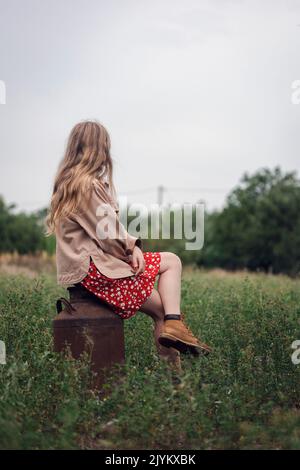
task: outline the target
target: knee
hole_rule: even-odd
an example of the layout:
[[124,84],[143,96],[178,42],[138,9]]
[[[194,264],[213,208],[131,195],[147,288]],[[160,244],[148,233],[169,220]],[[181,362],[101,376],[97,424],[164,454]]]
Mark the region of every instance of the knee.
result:
[[182,263],[180,257],[174,253],[171,253],[170,251],[171,260],[172,264],[176,266],[177,268],[181,269],[182,267]]
[[165,252],[161,254],[164,256],[166,263],[169,267],[175,268],[179,270],[182,270],[182,264],[181,260],[179,256],[172,252]]

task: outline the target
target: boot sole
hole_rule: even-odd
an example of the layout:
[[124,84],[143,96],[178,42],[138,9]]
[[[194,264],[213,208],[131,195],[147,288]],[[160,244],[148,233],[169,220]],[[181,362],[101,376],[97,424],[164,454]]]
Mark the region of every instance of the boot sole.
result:
[[193,355],[198,356],[201,354],[207,355],[212,351],[203,347],[187,342],[180,340],[176,337],[172,335],[166,333],[162,333],[159,337],[158,340],[160,344],[166,347],[173,347],[179,351],[184,354],[191,352]]

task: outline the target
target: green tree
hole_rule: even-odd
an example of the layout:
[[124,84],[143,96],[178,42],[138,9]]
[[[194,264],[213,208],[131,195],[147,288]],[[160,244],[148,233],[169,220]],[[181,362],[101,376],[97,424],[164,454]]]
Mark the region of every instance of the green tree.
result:
[[198,264],[209,266],[218,266],[230,269],[245,268],[252,270],[263,270],[267,272],[295,274],[300,271],[300,182],[295,172],[283,174],[278,166],[273,170],[263,169],[251,176],[245,174],[239,186],[228,196],[225,208],[211,219],[209,227],[209,234],[203,252],[198,260]]
[[0,197],[0,252],[11,252],[16,251],[21,254],[31,253],[35,253],[45,248],[45,243],[42,225],[41,214],[38,213],[28,214],[22,212],[18,213],[14,213],[15,205],[7,205],[2,197]]

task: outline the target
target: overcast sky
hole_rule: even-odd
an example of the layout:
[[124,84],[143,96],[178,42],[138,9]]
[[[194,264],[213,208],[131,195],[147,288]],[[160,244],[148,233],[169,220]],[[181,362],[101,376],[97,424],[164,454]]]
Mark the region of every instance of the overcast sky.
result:
[[299,170],[300,126],[300,105],[291,104],[291,83],[300,78],[300,0],[9,0],[0,0],[0,79],[6,83],[6,104],[0,104],[0,156],[1,160],[0,191],[7,201],[17,203],[20,209],[33,210],[48,205],[56,168],[63,154],[67,137],[73,125],[82,119],[95,118],[104,124],[110,133],[115,164],[115,181],[120,194],[133,193],[130,200],[149,203],[156,202],[156,187],[161,184],[170,189],[165,194],[165,201],[191,201],[204,198],[208,209],[222,206],[227,192],[236,185],[244,171],[253,172],[259,168],[280,165],[284,171]]

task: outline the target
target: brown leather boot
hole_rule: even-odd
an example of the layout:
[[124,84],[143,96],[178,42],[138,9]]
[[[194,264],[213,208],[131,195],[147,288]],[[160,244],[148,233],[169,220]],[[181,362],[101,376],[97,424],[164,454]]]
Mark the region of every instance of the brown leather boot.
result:
[[207,355],[212,351],[211,347],[197,339],[193,334],[188,326],[184,320],[184,315],[181,311],[181,320],[175,319],[165,319],[164,324],[163,330],[160,335],[158,339],[159,343],[167,347],[172,347],[178,350],[182,353],[186,353],[191,352],[192,354],[197,356],[201,354]]

